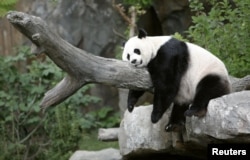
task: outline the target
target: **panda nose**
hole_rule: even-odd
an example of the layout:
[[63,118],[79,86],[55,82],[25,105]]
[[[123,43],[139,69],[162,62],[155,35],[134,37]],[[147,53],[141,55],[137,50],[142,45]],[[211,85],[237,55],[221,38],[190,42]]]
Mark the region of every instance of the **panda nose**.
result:
[[135,58],[134,60],[131,61],[132,64],[135,64],[136,62]]

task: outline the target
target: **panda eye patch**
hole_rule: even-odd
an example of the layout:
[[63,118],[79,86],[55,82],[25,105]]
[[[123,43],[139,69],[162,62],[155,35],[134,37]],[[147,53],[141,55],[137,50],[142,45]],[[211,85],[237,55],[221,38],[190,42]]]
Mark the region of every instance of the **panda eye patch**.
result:
[[130,60],[130,56],[131,55],[127,54],[127,59]]
[[140,50],[136,48],[135,50],[134,48],[134,53],[138,54],[139,56],[141,54]]

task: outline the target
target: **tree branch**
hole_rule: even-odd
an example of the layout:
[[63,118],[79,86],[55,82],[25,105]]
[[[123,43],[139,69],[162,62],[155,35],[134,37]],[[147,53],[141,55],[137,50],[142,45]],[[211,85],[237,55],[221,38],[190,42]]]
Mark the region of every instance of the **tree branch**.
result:
[[120,60],[104,58],[92,55],[71,45],[49,29],[46,23],[40,18],[20,12],[12,11],[7,14],[7,18],[11,24],[33,42],[32,51],[35,54],[45,53],[55,64],[69,74],[52,89],[46,93],[40,105],[45,109],[50,106],[53,106],[60,103],[70,96],[87,83],[100,83],[114,86],[120,88],[124,88],[149,90],[152,86],[150,76],[147,70],[133,67],[127,63]]
[[230,77],[232,86],[232,92],[238,92],[244,90],[250,90],[250,75],[248,75],[242,78],[234,78]]
[[[35,54],[45,53],[55,64],[69,74],[52,89],[46,93],[41,103],[41,107],[45,109],[50,106],[53,106],[60,103],[72,95],[83,86],[89,83],[100,83],[114,86],[120,88],[124,88],[146,90],[152,89],[152,85],[149,73],[146,69],[136,68],[133,67],[127,63],[120,60],[104,58],[95,56],[77,48],[65,41],[55,33],[51,31],[45,22],[40,18],[20,12],[12,11],[7,14],[7,18],[12,25],[32,41],[33,43],[31,51]],[[250,89],[250,80],[249,75],[241,79],[232,79],[233,91],[238,91],[246,89]]]

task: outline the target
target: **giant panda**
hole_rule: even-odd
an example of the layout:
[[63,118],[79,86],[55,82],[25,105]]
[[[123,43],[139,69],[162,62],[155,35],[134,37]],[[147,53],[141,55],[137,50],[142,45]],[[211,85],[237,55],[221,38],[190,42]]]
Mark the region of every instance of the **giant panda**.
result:
[[[208,51],[197,45],[190,43],[181,41],[176,39],[171,36],[148,36],[145,30],[139,28],[138,35],[129,39],[124,45],[122,56],[123,60],[128,62],[135,67],[147,67],[150,74],[154,89],[153,112],[152,110],[151,119],[152,123],[157,123],[169,106],[173,103],[173,107],[169,122],[166,126],[166,131],[180,131],[185,123],[185,116],[194,116],[201,117],[205,115],[206,113],[209,100],[230,93],[230,84],[227,69],[222,61]],[[139,98],[146,91],[134,90],[129,90],[127,105],[129,113],[133,111],[134,106]]]

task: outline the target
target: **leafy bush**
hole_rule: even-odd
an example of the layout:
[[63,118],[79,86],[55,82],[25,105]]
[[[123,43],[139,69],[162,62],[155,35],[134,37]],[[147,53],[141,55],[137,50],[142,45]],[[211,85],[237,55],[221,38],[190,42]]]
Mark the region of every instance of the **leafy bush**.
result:
[[18,50],[18,54],[15,56],[0,57],[0,66],[1,70],[0,75],[0,132],[0,146],[0,159],[11,159],[15,160],[24,159],[48,159],[52,160],[56,159],[68,159],[72,152],[76,150],[83,135],[82,134],[84,129],[89,129],[84,122],[88,122],[92,124],[91,129],[95,127],[114,125],[117,119],[110,122],[109,117],[112,110],[111,108],[104,108],[100,111],[90,113],[95,114],[94,119],[89,119],[88,116],[82,116],[81,108],[90,104],[100,102],[99,98],[91,96],[86,93],[92,85],[84,87],[73,96],[61,104],[54,108],[50,109],[43,115],[40,111],[39,103],[45,91],[51,88],[64,76],[63,72],[58,68],[48,59],[44,56],[35,59],[29,51],[29,47],[22,46]]
[[250,31],[250,5],[248,0],[237,0],[233,1],[223,0],[219,1],[217,0],[205,1],[206,5],[211,6],[211,10],[207,11],[203,5],[200,0],[194,0],[190,2],[190,7],[195,15],[192,18],[193,24],[188,31],[188,38],[195,43],[200,45],[209,50],[223,60],[229,70],[229,73],[235,76],[239,76],[240,77],[250,73]]
[[1,0],[0,3],[0,17],[4,16],[7,12],[8,11],[12,9],[17,2],[19,0]]
[[109,107],[105,107],[96,111],[92,111],[88,113],[84,116],[83,122],[81,123],[83,128],[89,130],[93,129],[94,128],[108,128],[112,127],[119,126],[120,120],[120,114],[116,112],[113,111],[113,108]]
[[124,0],[123,3],[126,4],[139,7],[140,9],[141,7],[144,8],[150,6],[152,4],[152,0],[136,0],[138,1],[132,0]]

